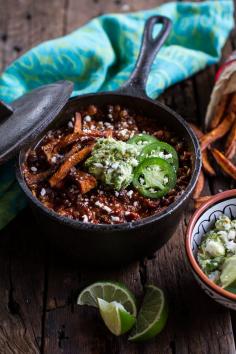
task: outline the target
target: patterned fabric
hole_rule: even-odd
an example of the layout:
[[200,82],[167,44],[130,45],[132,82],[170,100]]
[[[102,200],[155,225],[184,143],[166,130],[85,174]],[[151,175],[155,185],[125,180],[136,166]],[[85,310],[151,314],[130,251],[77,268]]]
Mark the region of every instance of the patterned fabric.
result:
[[[25,54],[7,68],[0,78],[0,99],[8,103],[34,88],[63,79],[68,79],[75,83],[74,95],[116,89],[127,79],[134,66],[139,51],[144,24],[149,17],[156,14],[168,16],[173,22],[173,26],[170,36],[154,62],[147,84],[147,92],[150,97],[155,98],[163,92],[169,86],[186,78],[209,65],[218,61],[224,44],[230,31],[234,27],[233,16],[233,2],[229,0],[214,0],[201,3],[169,3],[150,10],[127,14],[107,14],[94,19],[81,28],[66,36],[42,43]],[[24,198],[16,185],[12,163],[0,167],[0,228],[7,224],[25,204]]]

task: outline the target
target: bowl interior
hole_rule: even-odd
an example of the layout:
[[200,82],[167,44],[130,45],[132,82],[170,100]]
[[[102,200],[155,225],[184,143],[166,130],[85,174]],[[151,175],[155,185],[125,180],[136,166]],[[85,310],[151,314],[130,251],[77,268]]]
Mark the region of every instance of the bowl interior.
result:
[[231,218],[235,218],[236,220],[236,197],[231,197],[233,198],[226,199],[220,202],[218,202],[205,211],[199,218],[196,223],[193,229],[191,243],[192,247],[192,251],[195,258],[196,260],[197,252],[198,248],[201,243],[201,242],[203,235],[211,229],[218,218],[223,214]]
[[[194,189],[201,167],[201,155],[198,141],[195,135],[184,120],[175,112],[158,102],[155,102],[147,98],[142,98],[125,95],[121,95],[116,93],[101,93],[97,94],[90,94],[70,99],[64,108],[47,129],[37,137],[31,141],[21,150],[18,161],[17,178],[20,185],[30,200],[48,214],[64,223],[69,223],[74,226],[83,224],[87,227],[93,228],[98,225],[86,224],[60,216],[54,212],[44,207],[32,194],[25,182],[21,166],[25,161],[28,149],[38,144],[47,130],[60,126],[71,117],[77,110],[90,104],[94,104],[100,107],[104,105],[111,104],[115,105],[119,104],[132,109],[139,113],[156,119],[158,127],[165,126],[171,131],[175,132],[180,139],[185,141],[187,149],[192,152],[192,175],[189,183],[183,194],[163,211],[156,215],[150,216],[132,223],[132,227],[151,222],[155,220],[164,218],[168,213],[172,213],[178,209],[188,198]],[[128,228],[130,223],[123,223],[125,224],[113,225],[99,224],[99,227],[106,229],[113,228]]]

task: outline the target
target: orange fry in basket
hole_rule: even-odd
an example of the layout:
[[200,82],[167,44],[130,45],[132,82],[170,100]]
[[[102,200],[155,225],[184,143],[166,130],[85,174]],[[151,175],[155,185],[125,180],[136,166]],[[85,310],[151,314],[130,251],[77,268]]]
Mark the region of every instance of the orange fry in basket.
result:
[[84,147],[84,148],[68,158],[59,168],[55,173],[50,179],[49,182],[51,187],[55,187],[59,185],[62,180],[66,177],[72,167],[73,167],[79,163],[86,158],[91,151],[92,151],[93,145],[91,145]]
[[235,92],[231,98],[228,110],[228,114],[229,113],[231,112],[236,113],[236,94]]
[[74,133],[76,133],[81,132],[82,128],[82,121],[81,114],[78,112],[76,112],[75,117],[74,129]]
[[200,138],[201,147],[202,151],[206,149],[210,144],[219,139],[223,137],[229,130],[233,123],[235,118],[235,114],[232,112],[230,113],[229,113],[217,127],[210,132],[204,135]]
[[213,148],[212,153],[215,159],[218,164],[226,174],[233,178],[235,181],[236,179],[236,166],[222,154],[219,150]]
[[231,130],[231,131],[228,136],[225,147],[225,156],[230,159],[231,158],[234,156],[236,147],[236,119],[234,123],[234,124]]
[[205,178],[203,172],[201,171],[196,185],[194,191],[193,195],[193,199],[197,199],[201,194],[203,190],[205,182]]
[[217,127],[221,121],[223,116],[226,109],[226,105],[228,100],[228,95],[223,95],[221,99],[216,108],[215,114],[212,119],[210,123],[210,129],[213,129]]
[[215,176],[216,174],[215,170],[214,169],[211,165],[208,158],[207,152],[206,150],[202,152],[202,163],[204,171],[211,176]]
[[194,205],[195,209],[199,208],[202,204],[212,199],[213,198],[212,194],[211,196],[206,196],[200,197],[195,200]]
[[[214,170],[209,161],[207,153],[207,150],[203,151],[202,152],[202,161],[203,167],[206,173],[210,175],[211,176],[215,176],[216,174]],[[189,123],[190,126],[195,133],[198,139],[200,140],[203,136],[204,135],[202,131],[194,124],[193,123]]]

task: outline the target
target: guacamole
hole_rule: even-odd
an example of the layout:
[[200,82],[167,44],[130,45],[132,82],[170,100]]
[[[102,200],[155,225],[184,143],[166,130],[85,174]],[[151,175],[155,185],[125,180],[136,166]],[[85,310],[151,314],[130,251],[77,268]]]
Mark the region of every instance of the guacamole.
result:
[[204,272],[209,278],[217,284],[224,288],[231,287],[236,288],[236,219],[232,220],[228,217],[222,214],[216,221],[213,229],[208,232],[204,235],[200,246],[198,252],[197,257],[199,264]]
[[104,183],[106,186],[118,191],[122,189],[127,187],[132,181],[133,177],[133,170],[138,164],[137,158],[140,152],[140,150],[137,146],[132,144],[128,144],[125,142],[111,138],[101,138],[97,140],[97,141],[92,152],[91,157],[86,160],[85,165],[89,173],[93,175],[98,180]]

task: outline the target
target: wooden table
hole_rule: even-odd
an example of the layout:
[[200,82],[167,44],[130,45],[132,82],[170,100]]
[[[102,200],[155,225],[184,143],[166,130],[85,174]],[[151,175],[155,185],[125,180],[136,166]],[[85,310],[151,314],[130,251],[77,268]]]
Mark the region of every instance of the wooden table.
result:
[[[193,207],[189,207],[174,236],[152,259],[146,259],[116,271],[91,271],[66,264],[63,259],[55,259],[35,226],[30,210],[23,211],[0,235],[0,354],[36,353],[55,354],[59,353],[74,354],[80,353],[119,354],[127,353],[154,354],[193,354],[235,354],[236,318],[235,314],[217,304],[203,293],[196,283],[186,264],[184,245],[184,233]],[[126,0],[125,3],[119,0],[42,0],[38,1],[24,0],[0,0],[0,70],[28,49],[44,40],[63,35],[81,25],[91,18],[104,12],[146,9],[165,2],[160,0]],[[85,284],[102,279],[111,279],[124,281],[139,297],[146,283],[154,283],[163,288],[166,292],[170,306],[170,315],[167,327],[156,339],[146,344],[137,345],[128,343],[126,337],[116,338],[108,332],[99,318],[96,310],[81,308],[75,305],[75,299],[78,292]],[[216,67],[212,66],[195,76],[168,90],[161,99],[188,120],[202,123],[213,84]],[[205,193],[213,193],[233,187],[232,182],[225,177],[220,176],[207,182]],[[224,58],[236,47],[236,37],[234,32],[224,49]]]

